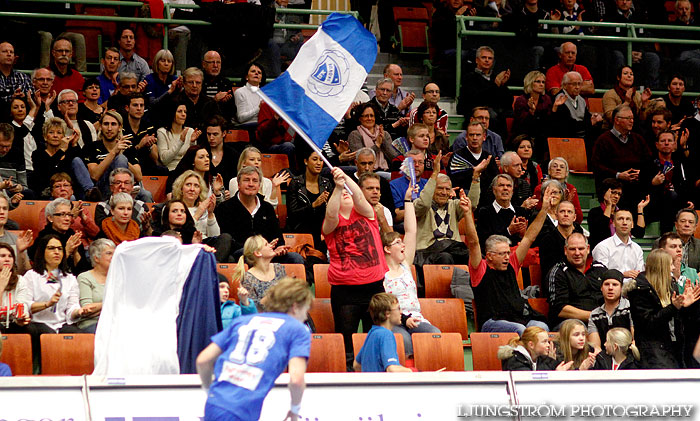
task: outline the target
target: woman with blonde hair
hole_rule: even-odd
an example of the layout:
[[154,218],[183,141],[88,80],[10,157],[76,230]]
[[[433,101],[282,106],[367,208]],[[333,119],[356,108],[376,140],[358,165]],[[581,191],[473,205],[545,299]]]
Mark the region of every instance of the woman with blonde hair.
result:
[[[291,180],[291,175],[287,170],[282,170],[274,176],[272,180],[266,177],[263,177],[260,184],[260,194],[264,195],[265,200],[276,208],[279,201],[277,196],[278,192],[278,187],[282,184]],[[261,168],[262,162],[262,153],[257,147],[249,146],[242,151],[239,158],[237,168],[237,173],[246,166]],[[238,191],[238,186],[237,177],[233,177],[229,183],[229,190],[232,198]]]
[[595,363],[592,369],[603,370],[636,369],[640,368],[638,364],[640,357],[639,351],[633,342],[633,337],[630,331],[625,328],[612,328],[607,332],[605,345],[605,352],[599,352],[596,357]]
[[566,363],[562,362],[558,364],[553,357],[553,353],[554,347],[549,338],[547,331],[540,327],[536,326],[532,326],[525,329],[522,336],[511,339],[507,345],[499,347],[497,356],[502,362],[502,367],[503,371],[527,371],[550,370],[565,371],[570,368],[573,362]]
[[545,75],[538,71],[531,71],[524,78],[524,94],[517,97],[513,103],[514,119],[511,134],[513,137],[521,134],[526,134],[532,137],[535,142],[534,148],[536,160],[542,162],[547,148],[547,131],[550,127],[549,120],[551,113],[557,109],[563,102],[553,104],[550,96],[546,94],[545,87]]
[[[276,239],[269,243],[263,236],[257,235],[248,238],[244,243],[243,252],[234,271],[232,278],[240,280],[241,286],[245,288],[249,293],[249,299],[253,300],[259,312],[265,311],[264,306],[261,301],[269,289],[287,275],[283,264],[277,263],[272,263],[272,259],[278,255],[276,247]],[[246,271],[244,264],[248,264],[248,270]]]
[[682,294],[678,294],[677,285],[672,278],[672,256],[667,252],[657,248],[651,252],[647,258],[644,272],[640,273],[637,278],[628,282],[623,289],[623,295],[628,296],[635,332],[635,340],[640,352],[643,368],[682,368],[684,364],[682,356],[683,344],[683,316],[689,311],[688,307],[700,298],[700,286],[692,286],[688,280]]
[[560,332],[557,350],[557,359],[567,363],[572,362],[572,369],[586,370],[592,367],[595,360],[592,347],[587,341],[587,327],[585,323],[578,319],[568,319],[563,322],[560,328]]
[[216,196],[211,194],[203,177],[196,170],[186,170],[173,182],[172,198],[178,200],[182,200],[186,205],[194,221],[196,230],[201,234],[201,242],[216,249],[216,258],[218,262],[227,262],[230,253],[232,239],[230,234],[226,233],[222,234],[214,212],[216,204]]

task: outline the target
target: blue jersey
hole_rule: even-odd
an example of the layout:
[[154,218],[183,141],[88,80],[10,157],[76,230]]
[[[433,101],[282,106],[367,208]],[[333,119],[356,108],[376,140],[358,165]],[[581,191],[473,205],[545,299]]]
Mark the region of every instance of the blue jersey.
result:
[[10,366],[4,363],[0,363],[0,377],[7,376],[12,376],[12,374]]
[[356,358],[357,362],[361,364],[362,368],[362,372],[385,372],[387,367],[391,365],[400,365],[396,347],[396,341],[393,333],[389,330],[381,326],[373,325],[370,330],[365,341]]
[[235,319],[229,327],[211,338],[223,351],[216,362],[214,369],[215,378],[210,388],[207,403],[225,410],[244,420],[258,420],[264,399],[278,377],[286,368],[290,359],[296,357],[308,358],[310,353],[310,333],[307,327],[289,315],[281,313],[264,313],[241,316]]

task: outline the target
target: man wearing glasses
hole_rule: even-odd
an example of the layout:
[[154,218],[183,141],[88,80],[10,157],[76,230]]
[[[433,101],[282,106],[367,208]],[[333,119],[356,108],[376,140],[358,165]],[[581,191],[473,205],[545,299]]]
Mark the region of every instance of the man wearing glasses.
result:
[[465,198],[460,201],[460,207],[464,213],[466,224],[466,241],[469,251],[469,272],[475,299],[475,312],[478,316],[479,330],[483,332],[516,332],[521,336],[526,327],[537,326],[549,331],[544,316],[531,309],[527,301],[520,294],[516,277],[530,247],[541,230],[548,210],[556,199],[547,192],[544,198],[542,209],[527,230],[522,240],[515,250],[511,251],[509,238],[501,235],[490,235],[484,243],[485,256],[482,260],[481,247],[472,215],[471,199]]
[[651,160],[651,152],[648,145],[642,136],[632,132],[634,124],[634,115],[629,105],[623,104],[616,107],[612,112],[613,128],[603,133],[595,142],[592,157],[592,162],[597,190],[601,188],[603,180],[607,178],[617,178],[622,184],[623,193],[619,207],[631,209],[639,202],[643,195],[643,188],[640,178],[640,170],[645,163]]
[[[440,87],[435,83],[429,82],[423,86],[423,101],[433,102],[437,104],[440,100]],[[448,114],[445,110],[440,108],[435,125],[437,129],[447,132]],[[415,116],[417,112],[417,107],[415,107],[410,110],[409,117],[409,127],[415,123]]]
[[208,51],[203,55],[202,65],[202,69],[204,73],[203,90],[207,96],[215,100],[222,111],[225,118],[229,121],[235,114],[235,101],[233,101],[233,95],[232,90],[233,84],[225,77],[221,75],[222,67],[222,60],[220,54],[215,51]]
[[84,77],[76,70],[71,66],[70,62],[73,55],[73,49],[71,41],[66,38],[60,37],[54,40],[51,52],[51,61],[48,68],[54,73],[53,89],[57,92],[61,92],[65,89],[69,89],[79,93],[79,98],[80,102],[84,101],[82,94],[82,89],[84,82]]
[[78,145],[82,148],[87,144],[91,143],[97,139],[97,134],[93,124],[84,120],[78,120],[78,94],[74,91],[70,89],[63,89],[58,95],[58,105],[59,117],[63,118],[66,122],[67,126],[66,136],[70,137],[76,130],[79,134]]
[[[134,188],[135,182],[133,174],[128,169],[122,168],[116,168],[109,174],[109,185],[110,193],[114,194],[122,192],[127,193],[134,196]],[[132,219],[139,224],[139,227],[143,227],[144,220],[149,223],[147,216],[149,209],[144,200],[140,200],[137,193],[133,206]],[[109,205],[109,199],[97,204],[95,210],[95,223],[100,227],[104,219],[111,216],[111,209]]]

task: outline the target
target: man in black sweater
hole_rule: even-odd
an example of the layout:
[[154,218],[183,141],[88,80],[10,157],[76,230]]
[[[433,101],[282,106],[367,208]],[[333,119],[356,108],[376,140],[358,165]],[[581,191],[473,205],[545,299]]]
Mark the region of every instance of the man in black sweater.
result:
[[573,233],[567,238],[564,250],[567,260],[559,263],[550,271],[549,278],[550,289],[548,299],[550,306],[549,318],[552,329],[556,331],[564,320],[571,318],[579,319],[588,325],[591,311],[603,303],[600,275],[608,269],[602,263],[594,262],[587,269],[587,260],[590,250],[587,240],[582,233]]
[[239,189],[238,193],[218,206],[215,211],[216,218],[222,233],[228,233],[233,237],[232,245],[233,255],[236,260],[242,254],[245,241],[251,236],[260,235],[270,242],[277,241],[275,250],[278,256],[272,260],[281,263],[304,263],[303,258],[297,253],[288,253],[288,247],[284,246],[284,241],[278,218],[272,205],[265,201],[263,196],[259,195],[260,185],[263,176],[259,168],[245,166],[237,173]]

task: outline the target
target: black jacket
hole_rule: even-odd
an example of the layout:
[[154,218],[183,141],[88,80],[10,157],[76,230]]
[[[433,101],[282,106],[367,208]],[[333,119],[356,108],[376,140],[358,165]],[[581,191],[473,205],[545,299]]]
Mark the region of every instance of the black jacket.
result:
[[[625,287],[630,304],[631,311],[635,332],[635,342],[641,354],[641,363],[644,368],[680,368],[683,360],[681,355],[683,334],[683,328],[679,310],[671,304],[663,306],[657,293],[642,273],[634,280],[629,282]],[[673,322],[676,341],[673,341],[669,321]],[[672,286],[675,290],[675,282]]]
[[[594,365],[590,369],[597,370],[612,370],[612,357],[603,351],[597,354]],[[631,369],[638,369],[642,368],[639,363],[629,354],[624,361],[619,366],[618,370]]]
[[[531,359],[523,353],[523,347],[515,347],[508,345],[499,347],[498,356],[502,363],[502,371],[533,371],[534,369]],[[548,356],[540,356],[537,360],[537,371],[550,370],[555,370],[558,364],[556,360]]]
[[601,291],[601,283],[598,279],[607,269],[604,265],[598,262],[594,262],[584,275],[568,262],[564,261],[555,265],[550,272],[548,279],[549,291],[546,295],[550,308],[549,314],[550,326],[554,327],[565,320],[558,315],[567,304],[583,310],[591,311],[603,303],[603,299]]
[[[287,196],[288,219],[287,224],[287,228],[293,232],[310,233],[314,236],[314,240],[317,249],[319,247],[321,228],[325,215],[326,205],[324,204],[315,208],[312,207],[312,201],[309,197],[309,193],[306,187],[305,175],[303,174],[293,178],[289,185]],[[320,195],[325,191],[332,193],[333,185],[330,180],[324,177],[319,177],[318,182]]]
[[254,216],[245,208],[238,198],[238,193],[235,196],[225,201],[216,207],[215,211],[215,215],[219,225],[221,233],[228,233],[233,237],[232,250],[237,250],[241,249],[248,238],[255,235],[262,235],[266,240],[270,242],[277,238],[277,246],[284,245],[284,241],[278,218],[272,205],[265,201],[263,196],[258,193],[258,199],[260,202],[260,207]]

